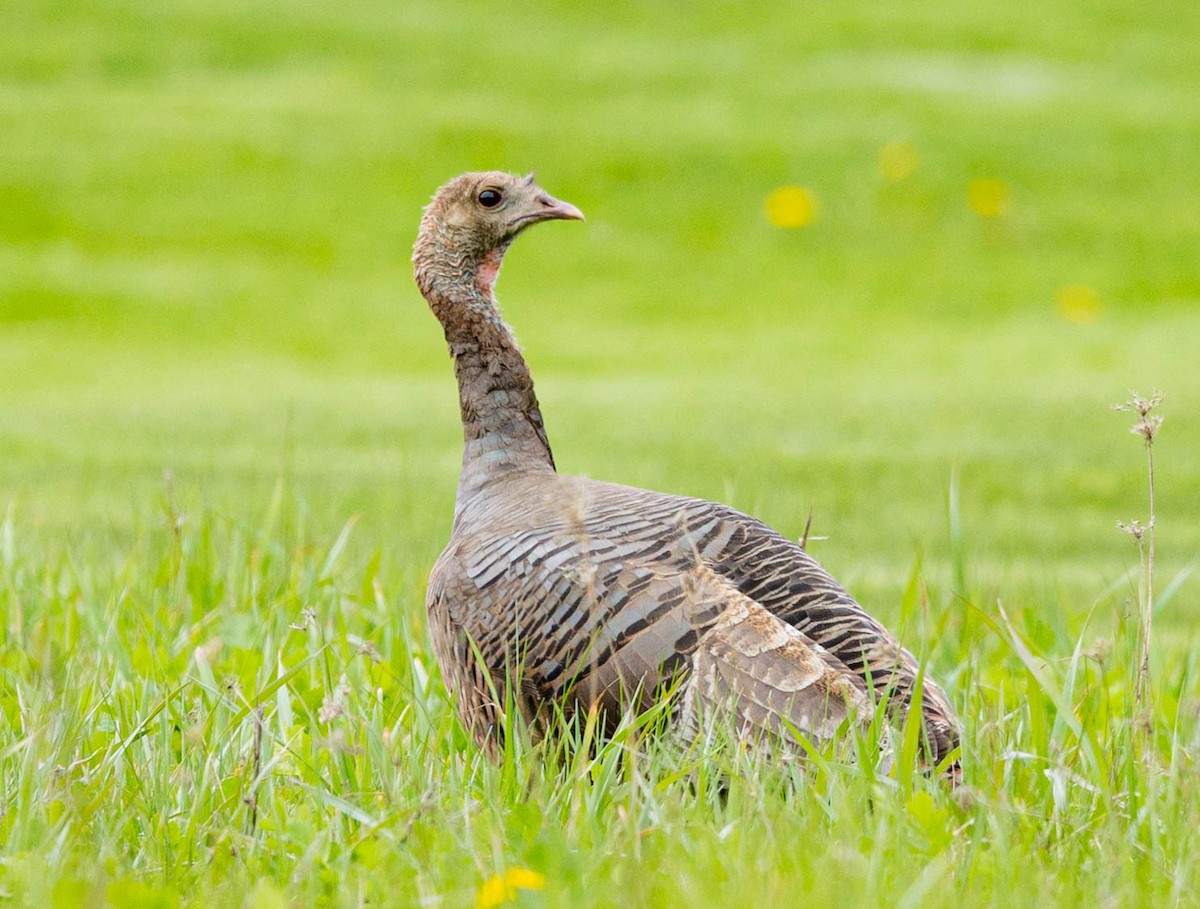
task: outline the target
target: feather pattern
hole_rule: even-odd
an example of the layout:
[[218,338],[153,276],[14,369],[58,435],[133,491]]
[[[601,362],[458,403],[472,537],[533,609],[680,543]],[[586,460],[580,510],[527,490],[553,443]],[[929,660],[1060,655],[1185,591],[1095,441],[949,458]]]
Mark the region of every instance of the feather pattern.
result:
[[[522,680],[539,701],[599,702],[615,714],[636,691],[646,707],[657,688],[678,670],[689,674],[683,697],[714,703],[736,692],[742,720],[773,705],[765,729],[778,732],[785,721],[821,739],[852,713],[863,719],[869,692],[890,692],[897,708],[908,705],[918,674],[917,661],[804,550],[752,517],[715,503],[578,478],[515,475],[492,496],[488,529],[456,535],[431,573],[428,604],[431,616],[445,614],[450,621],[434,623],[439,654],[473,641],[493,687],[502,692],[512,668],[520,663]],[[953,710],[937,685],[926,679],[922,700],[931,758],[934,763],[958,745]],[[464,718],[492,716],[493,726],[467,720],[482,740],[495,734],[495,703],[483,704],[493,694],[486,684],[461,701]],[[817,697],[825,706],[818,712],[807,699]],[[854,709],[848,714],[841,705],[849,695]],[[791,697],[794,705],[784,709],[779,697]],[[761,638],[758,652],[745,642]]]

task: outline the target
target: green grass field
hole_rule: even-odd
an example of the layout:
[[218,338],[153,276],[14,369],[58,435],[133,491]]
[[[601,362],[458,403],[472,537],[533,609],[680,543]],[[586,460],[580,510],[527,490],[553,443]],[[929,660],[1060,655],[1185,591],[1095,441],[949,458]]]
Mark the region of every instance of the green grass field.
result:
[[[0,13],[0,904],[48,907],[519,906],[1174,906],[1200,903],[1200,684],[1194,652],[1200,579],[1200,407],[1200,19],[1188,3],[905,4],[488,4],[21,0]],[[683,756],[642,740],[635,725],[593,750],[516,747],[496,766],[476,752],[455,718],[431,655],[423,613],[424,577],[448,535],[460,444],[453,377],[439,329],[412,284],[407,260],[422,203],[450,175],[485,166],[528,171],[590,220],[535,229],[511,251],[498,291],[531,362],[560,470],[729,502],[798,537],[812,508],[817,555],[943,682],[965,719],[964,787],[956,794],[901,762],[890,779],[826,756],[797,769],[734,752]],[[1159,441],[1153,731],[1144,750],[1129,723],[1139,554],[1114,522],[1147,517],[1145,453],[1112,403],[1157,387],[1166,393]],[[776,228],[764,212],[770,193],[802,185],[818,205],[807,227]]]

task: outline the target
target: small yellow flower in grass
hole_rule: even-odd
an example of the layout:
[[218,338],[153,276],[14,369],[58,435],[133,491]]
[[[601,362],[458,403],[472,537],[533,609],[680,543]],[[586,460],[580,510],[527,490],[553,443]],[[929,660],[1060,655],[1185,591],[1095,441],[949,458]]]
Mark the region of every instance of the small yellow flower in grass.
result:
[[912,143],[901,140],[896,140],[888,143],[881,148],[878,159],[879,169],[884,178],[890,182],[897,182],[911,175],[917,168],[919,161],[917,150]]
[[816,219],[817,203],[815,197],[807,188],[791,185],[778,188],[768,195],[765,206],[767,218],[773,226],[784,228],[797,228],[806,226]]
[[513,888],[531,890],[543,890],[546,882],[543,874],[524,868],[515,868],[508,871],[504,877],[505,883]]
[[477,892],[476,899],[476,909],[494,909],[514,900],[518,890],[542,890],[545,885],[544,875],[526,868],[512,868],[502,876],[494,876],[483,883]]
[[1060,314],[1068,321],[1074,324],[1088,324],[1095,321],[1101,310],[1101,301],[1096,291],[1086,285],[1067,285],[1060,288],[1056,293],[1055,298]]
[[482,884],[477,892],[476,899],[476,909],[493,909],[504,904],[514,896],[516,892],[511,892],[499,876],[494,876]]
[[995,178],[973,179],[968,188],[968,202],[971,208],[980,216],[986,218],[998,218],[1007,213],[1010,199],[1009,187],[1001,180]]

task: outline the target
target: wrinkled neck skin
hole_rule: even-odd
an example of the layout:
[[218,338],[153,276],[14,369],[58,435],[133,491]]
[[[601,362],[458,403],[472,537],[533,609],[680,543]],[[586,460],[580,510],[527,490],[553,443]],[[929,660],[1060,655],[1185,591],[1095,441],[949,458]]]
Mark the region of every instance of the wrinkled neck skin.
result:
[[507,246],[476,254],[462,246],[449,229],[431,230],[424,224],[414,252],[415,275],[419,288],[442,325],[456,373],[464,438],[463,462],[455,508],[455,525],[459,524],[469,512],[474,495],[499,478],[517,471],[554,473],[554,464],[529,370],[512,333],[500,317],[492,290]]

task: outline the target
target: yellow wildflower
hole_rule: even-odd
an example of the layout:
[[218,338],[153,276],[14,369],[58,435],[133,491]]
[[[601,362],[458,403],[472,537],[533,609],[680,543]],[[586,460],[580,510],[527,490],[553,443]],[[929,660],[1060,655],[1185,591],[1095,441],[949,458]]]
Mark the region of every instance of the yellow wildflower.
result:
[[499,876],[494,876],[482,884],[477,892],[476,899],[476,909],[493,909],[507,902],[515,896],[515,891],[511,892]]
[[513,868],[506,873],[504,877],[505,883],[512,888],[532,890],[543,890],[546,882],[543,874],[524,868]]
[[1095,321],[1101,311],[1101,302],[1099,296],[1094,289],[1084,285],[1066,285],[1057,291],[1055,298],[1060,314],[1068,321],[1074,324],[1087,324]]
[[968,202],[971,208],[980,216],[986,218],[998,218],[1006,214],[1009,206],[1010,194],[1008,186],[1001,180],[995,178],[973,179],[968,188]]
[[799,186],[789,185],[774,190],[767,198],[765,208],[767,217],[772,225],[782,228],[797,228],[806,226],[816,219],[817,209],[816,199],[809,189]]
[[477,891],[476,900],[476,909],[493,909],[516,899],[517,889],[528,890],[539,890],[545,887],[545,879],[542,873],[519,867],[508,870],[503,876],[496,875],[484,882]]

